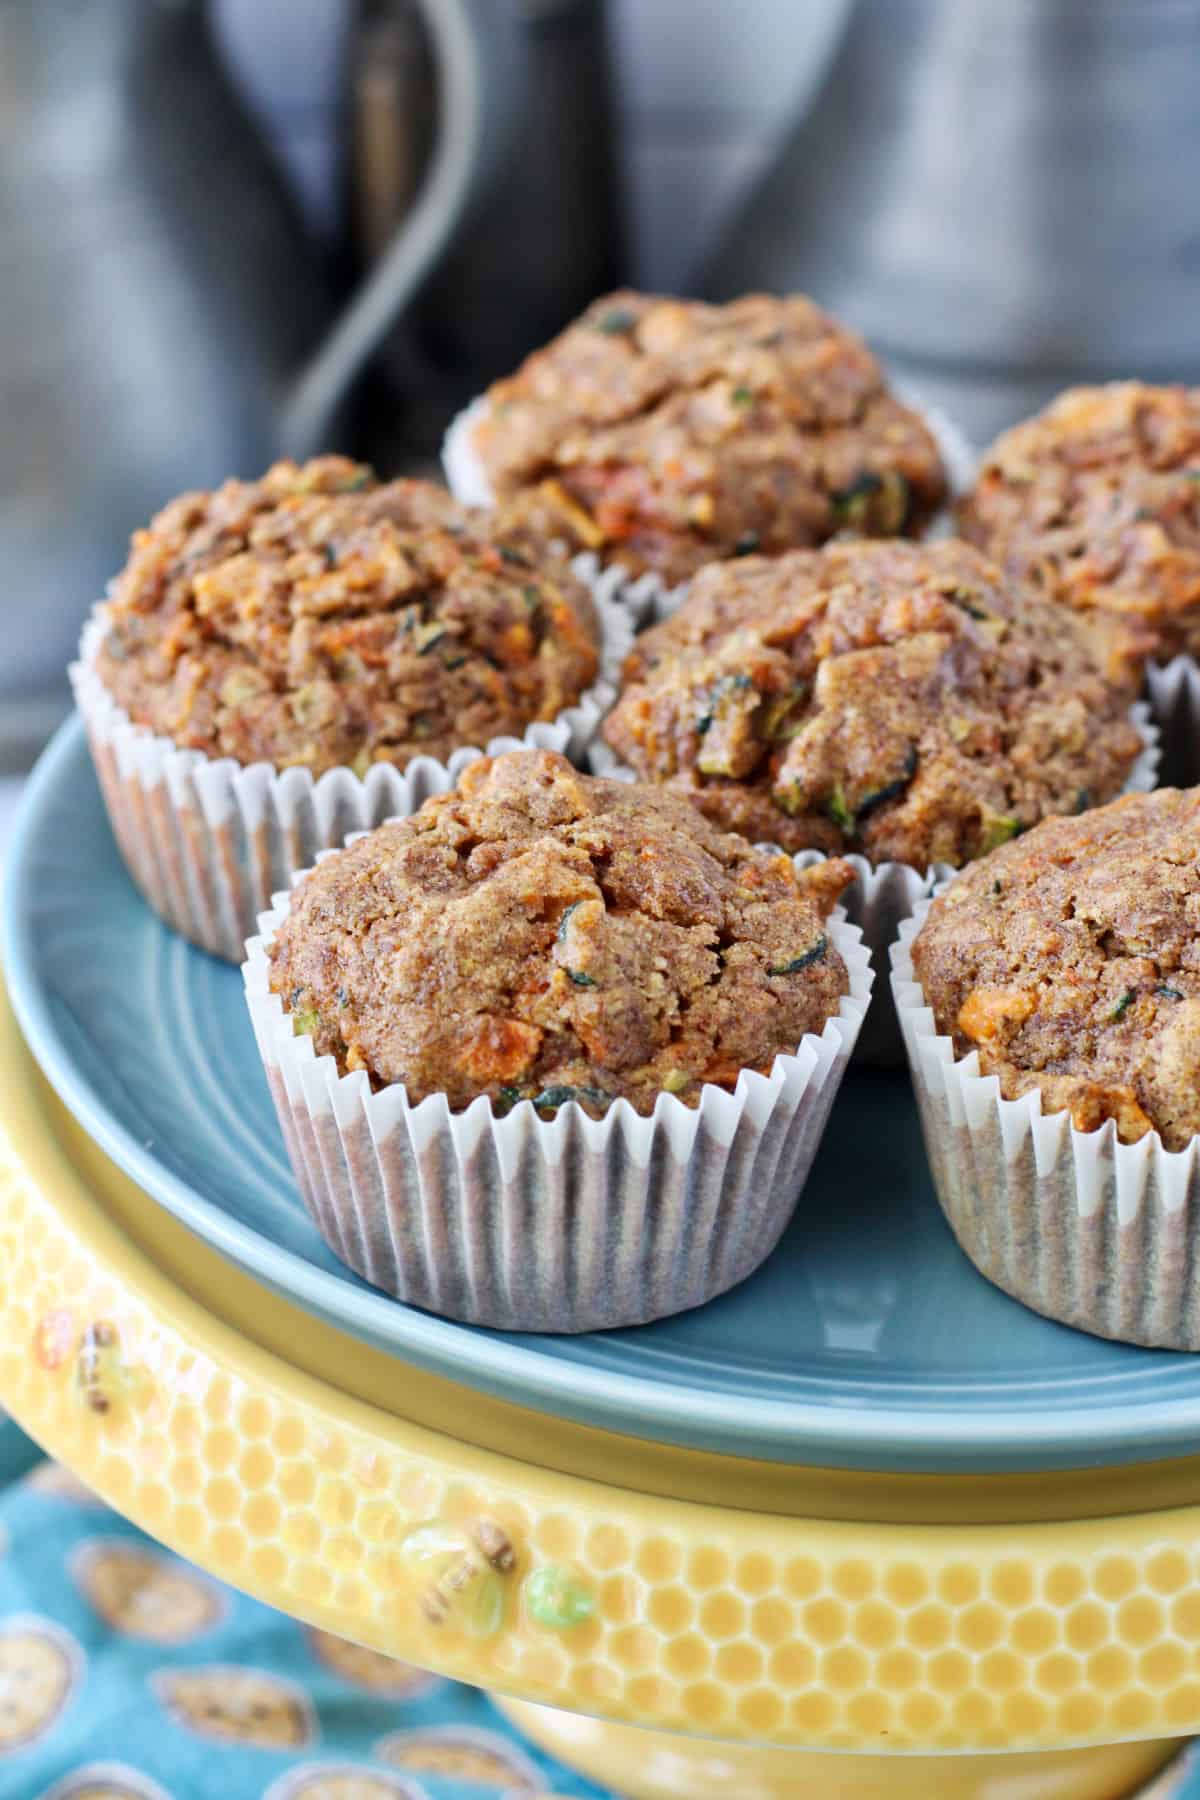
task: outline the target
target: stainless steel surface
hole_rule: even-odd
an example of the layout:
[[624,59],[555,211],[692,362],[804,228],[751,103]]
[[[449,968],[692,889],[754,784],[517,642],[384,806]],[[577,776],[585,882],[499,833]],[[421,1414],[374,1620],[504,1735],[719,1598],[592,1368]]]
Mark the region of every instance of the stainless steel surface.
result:
[[431,43],[437,91],[435,141],[426,176],[404,222],[310,366],[302,372],[280,418],[280,445],[288,454],[303,457],[326,445],[333,434],[339,406],[392,325],[421,289],[505,163],[523,96],[524,65],[517,36],[517,0],[419,0],[419,9]]
[[[373,436],[402,433],[410,446],[435,451],[450,417],[497,375],[508,370],[624,275],[624,248],[618,199],[605,0],[516,0],[506,41],[507,79],[495,48],[483,55],[481,91],[503,126],[477,164],[479,177],[473,202],[445,253],[387,341],[387,353],[373,367],[389,378],[373,397]],[[428,14],[432,26],[440,9],[428,0],[375,0],[379,5]],[[444,107],[445,121],[435,140],[435,156],[453,121],[453,109]],[[394,85],[391,107],[405,104],[404,83]],[[395,117],[385,137],[401,139],[402,121]],[[495,0],[483,0],[490,17],[495,18]]]
[[857,324],[896,368],[983,438],[1069,382],[1124,376],[1200,381],[1200,0],[858,0],[824,86],[702,276],[702,289],[722,297],[756,286],[806,289]]
[[[552,93],[537,50],[567,16],[602,21],[602,0],[554,0],[531,11],[527,0],[418,0],[431,43],[437,84],[437,136],[425,179],[403,223],[360,291],[338,319],[319,260],[259,134],[213,49],[202,0],[0,0],[0,558],[5,576],[4,657],[0,667],[0,767],[26,764],[68,704],[65,674],[82,619],[126,554],[127,536],[173,494],[262,469],[281,448],[302,455],[333,445],[358,448],[343,410],[355,378],[485,202],[492,234],[432,303],[455,317],[456,343],[491,346],[484,326],[507,305],[515,317],[537,289],[562,302],[564,278],[596,273],[584,253],[605,221],[599,206],[589,215],[564,142],[576,80],[584,128],[597,118],[578,53]],[[533,211],[513,151],[521,142],[550,164]],[[526,283],[513,279],[513,244],[526,239]],[[502,270],[511,279],[501,288],[494,233],[507,217]],[[602,155],[598,142],[576,154],[581,169]],[[552,143],[539,125],[553,113],[559,124]],[[537,334],[543,319],[532,311],[524,328]]]
[[128,534],[173,493],[260,467],[272,453],[273,405],[284,379],[315,343],[329,314],[306,241],[283,190],[210,55],[202,21],[193,10],[140,0],[0,0],[0,559],[4,584],[0,610],[0,765],[24,762],[67,704],[65,673],[81,620],[125,555]]

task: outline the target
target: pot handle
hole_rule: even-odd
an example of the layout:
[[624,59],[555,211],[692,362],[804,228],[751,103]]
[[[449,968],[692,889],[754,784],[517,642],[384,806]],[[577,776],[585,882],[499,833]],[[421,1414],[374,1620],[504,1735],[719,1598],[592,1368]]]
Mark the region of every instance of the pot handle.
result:
[[385,253],[335,325],[306,369],[299,374],[283,407],[278,432],[280,453],[301,460],[324,448],[329,427],[348,388],[441,258],[506,148],[516,116],[521,68],[512,0],[416,0],[430,38],[437,86],[437,121],[434,148],[427,174],[412,208]]

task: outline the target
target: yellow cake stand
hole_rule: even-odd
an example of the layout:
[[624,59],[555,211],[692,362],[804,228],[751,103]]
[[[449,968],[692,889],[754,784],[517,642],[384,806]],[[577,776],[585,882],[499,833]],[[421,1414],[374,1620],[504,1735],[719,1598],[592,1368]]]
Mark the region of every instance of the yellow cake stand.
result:
[[39,1074],[0,995],[0,1400],[41,1444],[131,1520],[204,1568],[294,1617],[490,1690],[535,1742],[636,1800],[927,1797],[948,1800],[1112,1800],[1134,1790],[1200,1727],[1200,1460],[1045,1476],[879,1476],[806,1470],[644,1443],[533,1413],[421,1373],[318,1322],[225,1263],[129,1182],[71,1119]]

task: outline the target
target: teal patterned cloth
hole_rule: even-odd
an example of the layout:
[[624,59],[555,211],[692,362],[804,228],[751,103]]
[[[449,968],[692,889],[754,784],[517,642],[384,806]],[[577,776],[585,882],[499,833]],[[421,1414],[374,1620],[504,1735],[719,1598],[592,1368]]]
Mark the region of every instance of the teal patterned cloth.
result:
[[310,1630],[204,1575],[139,1533],[4,1421],[0,1433],[0,1800],[501,1800],[608,1800],[598,1789],[521,1742],[483,1694]]

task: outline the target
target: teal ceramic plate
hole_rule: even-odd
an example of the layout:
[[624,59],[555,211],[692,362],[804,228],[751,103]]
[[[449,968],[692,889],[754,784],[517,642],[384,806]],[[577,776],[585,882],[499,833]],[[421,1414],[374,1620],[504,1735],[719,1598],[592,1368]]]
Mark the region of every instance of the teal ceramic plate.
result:
[[78,723],[57,736],[30,782],[11,848],[5,904],[5,964],[14,1002],[32,1050],[61,1097],[108,1153],[163,1205],[237,1264],[322,1317],[405,1360],[514,1401],[638,1435],[788,1461],[896,1469],[1024,1469],[1200,1451],[1200,1359],[1110,1345],[1041,1320],[990,1287],[958,1251],[935,1204],[906,1078],[854,1072],[841,1090],[820,1156],[784,1243],[765,1268],[743,1287],[691,1314],[640,1329],[570,1338],[501,1335],[436,1319],[373,1291],[339,1265],[308,1221],[292,1181],[245,1011],[240,974],[175,938],[147,910],[125,874],[108,827]]

